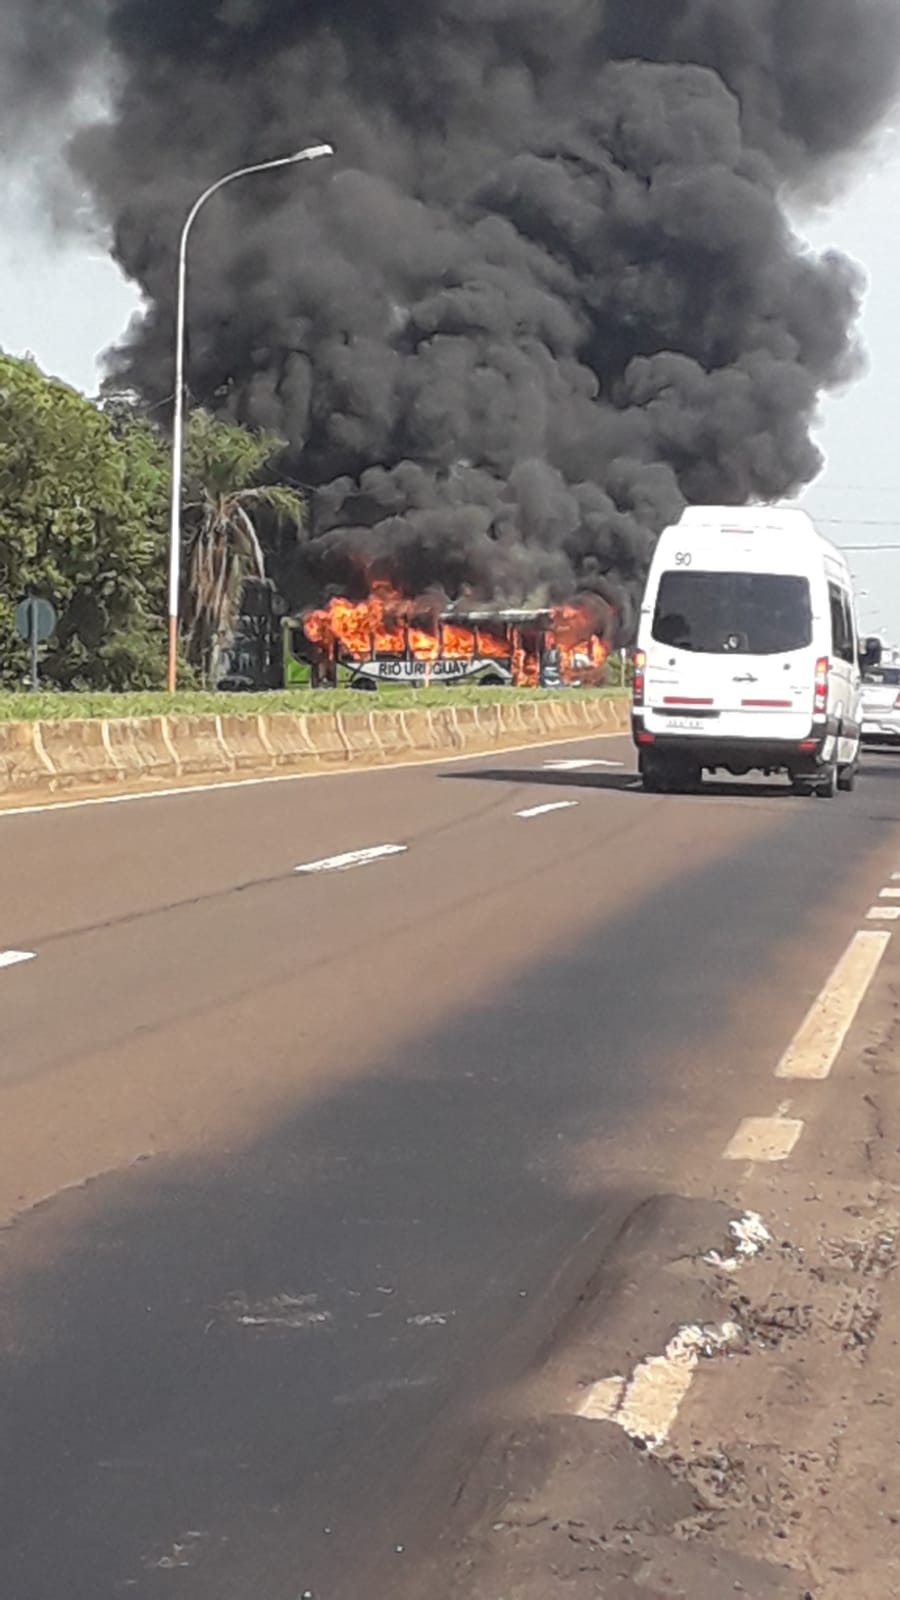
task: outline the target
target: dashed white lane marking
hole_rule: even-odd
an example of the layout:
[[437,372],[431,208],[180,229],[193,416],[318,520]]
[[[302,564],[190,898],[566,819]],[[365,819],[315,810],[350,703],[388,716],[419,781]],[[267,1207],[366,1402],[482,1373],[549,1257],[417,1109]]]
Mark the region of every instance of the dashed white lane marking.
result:
[[900,899],[900,887],[885,887],[880,892],[880,899]]
[[[479,751],[388,763],[367,767],[354,767],[349,764],[343,768],[277,774],[175,786],[161,789],[97,796],[4,808],[0,806],[0,823],[6,818],[164,799],[221,791],[230,791],[350,776],[358,778],[373,774],[450,765],[488,759],[491,752]],[[584,743],[628,738],[624,730],[559,738],[557,745]],[[545,740],[505,747],[498,753],[507,756],[548,747]]]
[[621,769],[625,764],[621,761],[612,761],[597,759],[575,759],[571,760],[552,760],[544,763],[546,770],[564,771],[575,771],[599,767]]
[[867,920],[874,921],[880,920],[891,921],[900,919],[900,906],[883,904],[879,904],[870,908],[867,913]]
[[13,950],[0,951],[0,968],[5,968],[10,967],[36,959],[36,954],[33,952],[28,952]]
[[344,853],[297,866],[294,870],[299,874],[314,874],[335,871],[345,871],[353,868],[370,864],[378,860],[404,853],[409,849],[407,845],[388,844]]
[[716,1327],[694,1325],[681,1328],[669,1342],[662,1356],[650,1357],[636,1367],[630,1380],[619,1377],[605,1379],[590,1388],[578,1410],[578,1415],[587,1420],[613,1422],[650,1450],[658,1449],[667,1439],[702,1358],[709,1358],[739,1343],[741,1335],[738,1325],[729,1322]]
[[544,804],[518,811],[515,815],[519,818],[528,819],[577,806],[578,802],[573,800]]
[[804,1125],[802,1121],[778,1115],[773,1117],[752,1117],[744,1119],[724,1151],[724,1159],[751,1162],[778,1162],[786,1159],[791,1154],[803,1131]]
[[830,1073],[892,937],[890,933],[882,931],[864,931],[856,934],[817,998],[776,1068],[776,1077],[795,1079],[825,1079]]

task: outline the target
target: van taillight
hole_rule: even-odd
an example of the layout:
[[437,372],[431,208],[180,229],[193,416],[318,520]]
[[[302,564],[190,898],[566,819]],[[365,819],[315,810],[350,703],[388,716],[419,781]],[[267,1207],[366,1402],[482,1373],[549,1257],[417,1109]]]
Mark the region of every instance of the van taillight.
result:
[[825,717],[827,713],[828,693],[829,658],[825,657],[818,660],[816,666],[814,701],[814,717]]
[[633,663],[633,702],[635,706],[644,706],[645,685],[646,654],[642,649],[634,652]]

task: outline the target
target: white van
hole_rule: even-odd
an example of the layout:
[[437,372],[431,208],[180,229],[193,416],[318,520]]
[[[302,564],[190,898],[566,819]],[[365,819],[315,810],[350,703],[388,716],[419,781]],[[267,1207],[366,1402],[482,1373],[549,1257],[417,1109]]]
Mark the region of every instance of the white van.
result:
[[633,730],[644,788],[655,792],[696,787],[705,771],[743,776],[753,770],[787,773],[796,793],[830,796],[854,786],[859,760],[861,725],[861,673],[871,662],[860,651],[851,577],[844,556],[819,534],[808,514],[796,509],[690,507],[678,524],[662,532],[652,561],[641,612],[634,668]]

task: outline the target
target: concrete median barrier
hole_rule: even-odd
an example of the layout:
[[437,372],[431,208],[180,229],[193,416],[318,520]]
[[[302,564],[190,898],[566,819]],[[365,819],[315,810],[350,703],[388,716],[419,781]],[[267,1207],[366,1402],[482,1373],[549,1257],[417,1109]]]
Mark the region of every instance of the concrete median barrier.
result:
[[260,716],[244,717],[237,715],[222,715],[219,719],[222,742],[237,772],[264,772],[271,769],[274,762],[274,752],[265,734],[265,719]]
[[507,742],[524,742],[526,733],[521,704],[517,701],[510,701],[497,707],[500,721],[501,739]]
[[315,748],[306,726],[307,720],[305,716],[288,713],[278,713],[264,716],[260,720],[264,738],[271,751],[272,768],[300,770],[315,764]]
[[[311,745],[316,763],[326,764],[347,762],[350,752],[341,717],[326,713],[308,715],[304,719],[306,733]],[[358,714],[350,713],[351,718]]]
[[120,772],[110,748],[105,722],[98,720],[74,719],[69,721],[47,722],[39,725],[39,736],[44,752],[52,770],[51,788],[109,786],[118,783]]
[[[382,759],[387,762],[402,760],[418,748],[413,742],[406,720],[413,713],[407,713],[401,710],[387,710],[373,713],[372,719],[373,727]],[[428,750],[429,745],[425,744],[420,748]]]
[[105,723],[107,743],[118,772],[119,781],[124,782],[137,776],[143,779],[170,781],[180,776],[180,767],[163,717],[111,719]]
[[374,725],[377,720],[380,727],[381,719],[391,713],[354,712],[341,713],[337,719],[339,731],[346,745],[345,756],[352,761],[376,762],[383,759],[383,752],[378,733]]
[[164,733],[173,747],[181,776],[191,776],[224,774],[235,771],[235,763],[224,742],[220,717],[212,715],[174,716],[164,718]]
[[484,749],[488,751],[501,747],[511,739],[506,727],[504,708],[496,703],[479,706],[479,725]]
[[455,710],[456,735],[462,752],[476,752],[490,748],[487,731],[480,721],[481,708],[477,706],[459,706]]
[[439,754],[442,748],[438,734],[427,708],[407,710],[400,713],[378,713],[378,727],[382,726],[383,717],[396,716],[401,717],[407,740],[407,754],[430,755]]
[[52,765],[44,752],[41,737],[41,725],[36,723],[0,723],[0,794],[25,794],[49,785],[53,772]]
[[539,719],[542,732],[546,736],[551,737],[555,734],[563,734],[574,726],[575,721],[574,709],[570,702],[551,700],[538,702]]
[[377,708],[339,713],[242,715],[237,711],[214,715],[0,723],[0,802],[67,792],[146,787],[185,780],[320,769],[343,765],[376,766],[398,760],[481,753],[512,746],[626,730],[630,714],[627,699],[562,697],[545,701],[500,700],[479,705],[416,707],[403,711]]
[[462,751],[462,744],[456,720],[456,707],[445,707],[429,708],[428,714],[438,751],[446,751],[449,755]]
[[530,702],[522,702],[520,706],[521,718],[521,725],[525,739],[532,737],[541,738],[543,730],[541,720],[539,702],[532,701]]

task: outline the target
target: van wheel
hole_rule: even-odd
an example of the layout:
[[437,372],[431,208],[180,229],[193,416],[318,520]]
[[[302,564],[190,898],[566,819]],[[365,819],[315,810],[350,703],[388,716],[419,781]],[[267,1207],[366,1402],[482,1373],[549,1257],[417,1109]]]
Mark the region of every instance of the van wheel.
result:
[[816,792],[820,798],[832,799],[836,796],[838,789],[838,769],[836,763],[831,763],[825,770],[822,777],[816,787]]
[[697,791],[702,785],[702,767],[689,761],[647,753],[640,756],[639,770],[645,792],[652,793],[684,793]]
[[681,793],[696,793],[702,788],[702,767],[689,762],[675,766],[669,781],[669,786],[673,791]]
[[662,793],[665,787],[661,763],[651,755],[642,752],[639,757],[639,774],[644,792],[656,794]]
[[855,790],[858,773],[858,767],[855,763],[840,770],[837,779],[837,788],[844,793],[851,793]]

